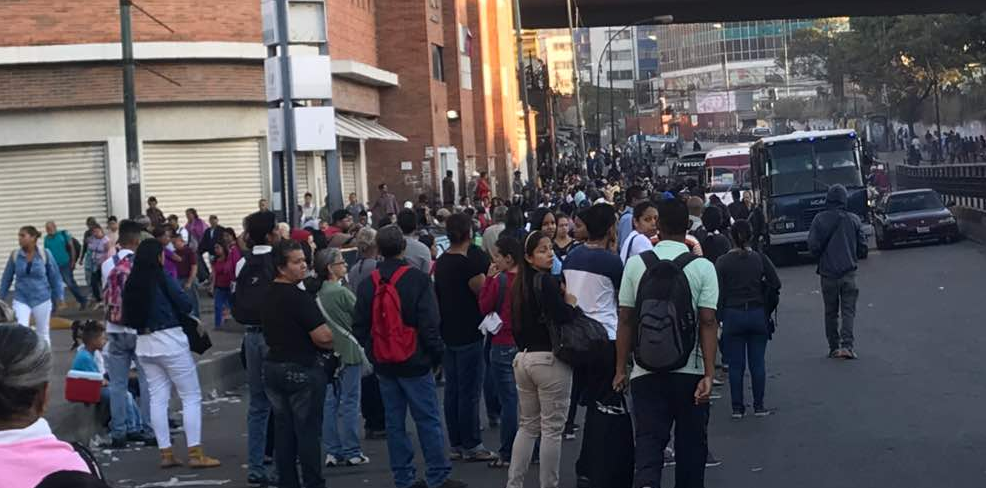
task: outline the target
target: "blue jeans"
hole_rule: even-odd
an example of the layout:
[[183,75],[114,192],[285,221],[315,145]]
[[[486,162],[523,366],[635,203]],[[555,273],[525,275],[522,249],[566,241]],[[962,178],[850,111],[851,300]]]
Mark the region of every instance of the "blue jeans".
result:
[[479,419],[479,400],[482,386],[485,361],[483,357],[483,341],[478,341],[464,346],[447,346],[444,356],[443,366],[446,382],[444,393],[444,413],[452,450],[462,452],[464,456],[468,456],[478,450],[483,449]]
[[493,420],[499,419],[501,415],[501,405],[498,399],[498,395],[495,381],[491,372],[490,353],[492,346],[489,336],[484,341],[484,349],[485,371],[483,383],[483,396],[486,409],[487,418]]
[[293,363],[281,363],[266,361],[263,368],[265,388],[273,410],[275,421],[275,461],[280,481],[279,488],[299,488],[303,485],[298,480],[298,467],[300,467],[304,488],[325,488],[325,481],[322,475],[321,442],[321,432],[319,428],[323,421],[323,406],[328,378],[321,361],[309,366]]
[[[150,415],[148,386],[145,375],[135,352],[137,336],[133,334],[119,333],[109,333],[105,363],[109,377],[108,389],[111,409],[110,430],[111,437],[122,440],[127,434],[142,431],[149,436],[153,435],[153,431],[149,424]],[[136,364],[140,393],[140,426],[135,430],[130,430],[134,421],[130,417],[133,412],[129,408],[132,398],[128,391],[130,366],[132,362]]]
[[262,476],[267,474],[263,464],[266,441],[268,420],[271,412],[271,406],[265,390],[263,375],[263,365],[269,349],[261,332],[246,332],[243,345],[245,352],[249,401],[247,416],[248,452],[248,474]]
[[328,384],[324,401],[323,442],[325,453],[333,456],[340,461],[352,458],[362,454],[359,436],[359,415],[361,376],[362,366],[357,364],[343,366],[339,371],[337,380]]
[[[137,405],[131,393],[127,390],[126,395],[126,407],[125,430],[126,434],[141,434],[143,421]],[[112,410],[111,396],[108,385],[100,389],[101,402],[109,402]]]
[[490,368],[487,372],[487,377],[493,380],[498,401],[501,408],[500,443],[499,453],[500,459],[509,462],[511,458],[512,448],[518,427],[518,396],[513,367],[513,361],[518,351],[515,346],[501,345],[492,345],[489,356]]
[[768,339],[766,317],[763,307],[746,309],[742,308],[725,308],[722,314],[723,322],[722,341],[723,355],[729,367],[729,379],[733,412],[745,412],[743,386],[745,370],[748,362],[750,371],[755,409],[763,408],[766,378],[765,365],[765,352]]
[[74,277],[73,271],[69,265],[60,265],[59,268],[62,279],[64,283],[80,305],[84,307],[87,303],[87,298],[82,293]]
[[426,474],[426,482],[429,487],[437,487],[447,480],[451,472],[451,465],[445,450],[445,435],[443,431],[434,376],[430,373],[412,378],[390,377],[378,375],[381,395],[384,404],[388,450],[396,488],[408,488],[416,482],[416,472],[414,464],[414,449],[406,430],[406,419],[408,408],[415,423],[416,431],[427,467]]
[[216,287],[214,291],[214,324],[216,329],[220,328],[223,322],[223,311],[227,308],[232,310],[232,302],[231,291],[229,287]]

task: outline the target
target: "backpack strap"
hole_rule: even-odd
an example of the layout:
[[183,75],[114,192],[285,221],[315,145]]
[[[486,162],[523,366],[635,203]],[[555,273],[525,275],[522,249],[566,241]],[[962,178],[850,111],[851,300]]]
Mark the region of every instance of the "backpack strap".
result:
[[686,251],[671,261],[682,270],[689,264],[699,257],[695,255],[690,252],[691,251]]
[[652,250],[639,254],[643,261],[645,266],[648,270],[652,268],[658,264],[660,260],[656,254],[656,252]]
[[89,449],[83,445],[77,442],[71,442],[70,445],[86,465],[90,473],[99,480],[104,480],[105,478],[103,474],[98,461]]

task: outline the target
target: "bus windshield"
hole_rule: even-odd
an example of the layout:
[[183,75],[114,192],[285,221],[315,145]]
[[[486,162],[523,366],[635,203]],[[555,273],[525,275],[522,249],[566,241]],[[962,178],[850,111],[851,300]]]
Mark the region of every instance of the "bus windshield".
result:
[[854,148],[854,140],[847,138],[834,138],[809,142],[803,141],[776,144],[767,147],[769,171],[771,178],[771,194],[775,195],[805,193],[824,191],[832,184],[841,184],[849,188],[863,186]]

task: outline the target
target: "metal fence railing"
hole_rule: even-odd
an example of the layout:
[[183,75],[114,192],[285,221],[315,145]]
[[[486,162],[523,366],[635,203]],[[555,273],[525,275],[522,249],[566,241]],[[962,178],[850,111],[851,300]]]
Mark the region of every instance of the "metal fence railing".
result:
[[956,165],[922,166],[900,165],[896,167],[897,186],[901,189],[932,188],[942,195],[943,199],[947,201],[953,201],[958,205],[982,210],[986,210],[986,164],[961,164]]

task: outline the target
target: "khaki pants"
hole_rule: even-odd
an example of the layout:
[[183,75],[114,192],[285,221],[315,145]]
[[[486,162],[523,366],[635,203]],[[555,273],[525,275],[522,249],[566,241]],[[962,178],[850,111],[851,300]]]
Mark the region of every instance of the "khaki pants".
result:
[[572,383],[572,368],[560,361],[550,352],[519,352],[513,362],[515,380],[517,385],[519,404],[519,428],[513,446],[507,488],[523,488],[524,478],[529,466],[535,443],[540,436],[540,484],[542,488],[556,488],[559,483],[560,460],[562,436],[569,406]]

